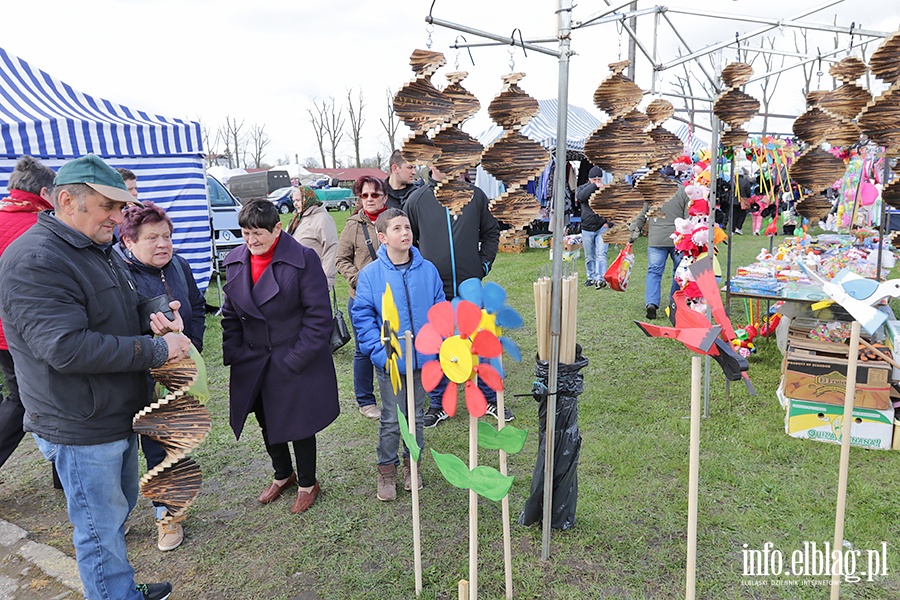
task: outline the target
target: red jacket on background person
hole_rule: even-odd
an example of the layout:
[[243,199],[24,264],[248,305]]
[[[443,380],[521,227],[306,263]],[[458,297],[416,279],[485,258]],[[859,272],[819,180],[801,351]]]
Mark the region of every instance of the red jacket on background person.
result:
[[[0,256],[11,243],[36,223],[38,213],[44,210],[53,209],[51,205],[38,195],[21,190],[15,189],[10,191],[9,197],[0,202]],[[0,322],[0,350],[8,350],[7,342]]]

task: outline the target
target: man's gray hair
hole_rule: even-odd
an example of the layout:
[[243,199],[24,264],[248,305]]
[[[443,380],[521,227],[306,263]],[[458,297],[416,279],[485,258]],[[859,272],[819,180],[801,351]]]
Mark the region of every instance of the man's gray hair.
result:
[[53,183],[55,176],[55,172],[32,157],[27,155],[20,158],[10,176],[8,186],[10,190],[16,189],[33,194],[39,195],[42,189],[47,188],[49,191],[53,189]]

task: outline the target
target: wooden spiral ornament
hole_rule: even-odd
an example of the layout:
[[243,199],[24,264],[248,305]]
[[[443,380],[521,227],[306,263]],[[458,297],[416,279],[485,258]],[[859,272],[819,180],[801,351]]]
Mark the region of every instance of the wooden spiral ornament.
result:
[[[869,66],[874,75],[889,85],[888,89],[865,106],[857,120],[860,129],[869,139],[885,147],[885,160],[889,154],[896,156],[900,150],[900,29],[888,37],[872,55]],[[900,178],[895,177],[882,188],[882,199],[889,205],[895,208],[900,208]]]
[[518,82],[524,77],[525,73],[517,72],[502,76],[502,88],[488,106],[488,115],[505,131],[485,151],[482,157],[482,167],[506,186],[506,190],[489,204],[491,212],[500,221],[510,226],[510,230],[501,234],[506,240],[519,237],[519,233],[539,215],[540,204],[537,198],[523,189],[528,182],[538,176],[548,164],[550,156],[547,150],[537,142],[530,139],[521,133],[520,129],[541,111],[538,102],[518,86]]
[[595,213],[608,219],[614,225],[602,235],[605,243],[623,243],[628,241],[629,233],[627,225],[643,208],[645,197],[637,190],[624,182],[624,176],[634,172],[647,164],[654,154],[655,141],[643,129],[653,124],[652,117],[637,110],[636,107],[644,95],[640,87],[622,74],[629,61],[619,61],[609,65],[611,73],[601,82],[594,94],[595,105],[610,116],[610,120],[593,132],[586,141],[584,152],[590,162],[611,173],[614,178],[610,184],[594,192],[589,201],[591,207]]
[[740,62],[735,62],[726,66],[721,73],[721,77],[726,88],[716,99],[713,105],[713,112],[718,118],[729,126],[729,130],[722,133],[721,138],[722,145],[728,147],[736,147],[743,146],[747,139],[748,133],[741,127],[759,112],[760,104],[758,100],[738,89],[748,81],[753,72],[752,67],[748,64]]
[[161,399],[150,404],[137,413],[133,420],[133,428],[136,433],[150,437],[166,451],[165,459],[141,478],[140,488],[143,496],[167,506],[168,514],[161,520],[165,523],[177,522],[183,519],[187,509],[198,495],[202,479],[199,465],[186,455],[201,443],[211,429],[211,417],[209,411],[187,391],[197,378],[198,372],[196,363],[189,358],[175,363],[167,363],[161,367],[150,370],[151,378],[169,390],[174,390]]
[[394,96],[393,103],[395,113],[413,132],[404,142],[401,151],[405,159],[412,164],[424,165],[430,164],[440,155],[440,151],[426,135],[429,130],[443,126],[453,116],[454,104],[450,98],[434,87],[430,78],[445,62],[444,54],[438,52],[416,49],[411,56],[410,64],[415,74],[415,78],[403,86]]
[[458,214],[471,199],[473,194],[471,186],[458,181],[459,174],[471,167],[477,165],[481,158],[484,149],[478,141],[460,129],[460,125],[480,110],[480,101],[461,85],[461,81],[467,76],[467,72],[458,71],[446,74],[449,84],[442,92],[451,100],[453,111],[447,121],[435,135],[431,141],[440,150],[440,154],[434,161],[434,165],[445,175],[445,179],[435,187],[435,198],[453,214]]

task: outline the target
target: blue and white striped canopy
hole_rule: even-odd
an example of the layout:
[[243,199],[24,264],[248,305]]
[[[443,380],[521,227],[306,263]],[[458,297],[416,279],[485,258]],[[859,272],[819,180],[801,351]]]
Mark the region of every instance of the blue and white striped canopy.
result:
[[[558,102],[555,98],[546,100],[539,100],[540,112],[520,130],[522,134],[532,140],[536,141],[549,150],[556,148]],[[569,151],[583,152],[585,142],[594,130],[601,126],[602,122],[586,110],[569,104],[567,114],[567,135],[566,146]],[[503,129],[496,125],[492,125],[478,136],[478,141],[486,148],[503,133]]]
[[55,171],[68,160],[90,153],[97,154],[112,166],[128,168],[137,174],[140,199],[153,201],[167,211],[175,226],[173,240],[176,251],[189,262],[200,289],[205,291],[210,279],[212,266],[209,212],[199,123],[153,115],[80,92],[0,48],[0,199],[6,195],[8,179],[20,155],[31,155]]

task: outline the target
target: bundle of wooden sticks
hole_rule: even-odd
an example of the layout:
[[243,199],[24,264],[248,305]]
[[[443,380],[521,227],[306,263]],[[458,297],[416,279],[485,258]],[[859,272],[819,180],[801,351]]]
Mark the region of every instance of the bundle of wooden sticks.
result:
[[[559,363],[570,364],[575,361],[575,354],[577,314],[578,279],[574,263],[564,263],[561,281],[562,291],[559,356]],[[550,327],[551,291],[552,283],[548,267],[544,267],[538,274],[538,278],[534,283],[535,310],[536,318],[538,358],[544,361],[549,360],[550,336]]]

